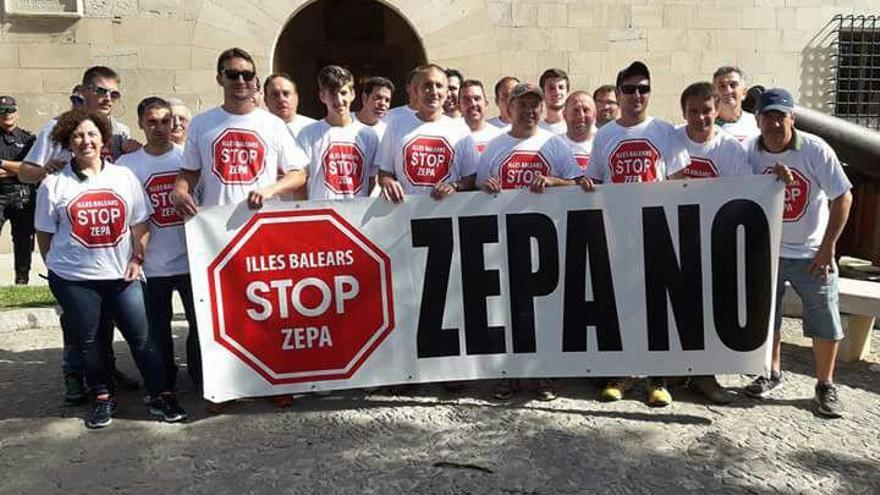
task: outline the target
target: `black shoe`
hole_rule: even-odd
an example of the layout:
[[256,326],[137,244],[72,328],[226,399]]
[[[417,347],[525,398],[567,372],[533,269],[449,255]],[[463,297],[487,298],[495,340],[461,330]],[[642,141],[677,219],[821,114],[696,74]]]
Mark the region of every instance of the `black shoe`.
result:
[[16,274],[15,279],[14,281],[15,285],[28,285],[29,283],[29,275],[26,273],[22,274]]
[[69,405],[79,405],[85,402],[87,398],[82,375],[74,373],[69,373],[64,375],[64,385],[63,400]]
[[149,413],[162,419],[163,421],[171,423],[184,421],[188,419],[187,413],[182,408],[179,404],[175,395],[171,394],[162,394],[151,401],[149,408]]
[[121,371],[114,367],[112,371],[112,379],[115,383],[119,389],[130,391],[137,391],[140,387],[140,382],[137,380],[130,377]]
[[92,413],[85,419],[85,426],[90,429],[99,429],[108,426],[112,421],[112,416],[116,411],[116,401],[113,399],[96,399]]
[[755,398],[765,398],[771,391],[780,389],[783,385],[783,379],[781,371],[779,374],[775,374],[771,373],[770,377],[760,376],[756,379],[744,389],[744,393],[749,396]]
[[817,405],[816,413],[829,418],[838,418],[842,417],[844,410],[843,406],[838,396],[838,389],[836,385],[832,384],[826,384],[818,383],[815,387],[815,393],[814,400]]

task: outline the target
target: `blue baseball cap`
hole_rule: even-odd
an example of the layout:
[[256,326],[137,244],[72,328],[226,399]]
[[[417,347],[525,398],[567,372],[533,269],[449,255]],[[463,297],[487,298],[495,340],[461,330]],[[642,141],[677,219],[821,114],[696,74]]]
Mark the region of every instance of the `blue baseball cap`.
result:
[[795,103],[793,96],[787,90],[780,88],[773,88],[765,91],[759,96],[757,107],[759,113],[770,111],[778,111],[786,113],[792,113]]

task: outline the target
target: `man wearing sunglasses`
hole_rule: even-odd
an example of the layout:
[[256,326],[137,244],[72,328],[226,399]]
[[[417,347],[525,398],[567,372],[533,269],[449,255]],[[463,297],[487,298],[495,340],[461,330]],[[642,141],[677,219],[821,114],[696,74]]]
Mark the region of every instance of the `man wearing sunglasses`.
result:
[[[111,116],[115,106],[122,96],[119,89],[120,77],[113,69],[103,66],[92,66],[84,72],[81,84],[73,89],[79,93],[72,94],[71,102],[73,106],[77,106],[80,100],[85,107],[111,119],[112,135],[102,152],[103,157],[114,161],[123,154],[137,150],[141,144],[130,138],[131,133],[128,127]],[[27,183],[36,183],[42,180],[47,173],[53,173],[66,166],[71,157],[70,153],[59,144],[52,141],[50,135],[56,123],[57,119],[52,119],[40,129],[33,147],[25,158],[19,176],[21,181]]]
[[22,183],[17,176],[22,161],[34,142],[34,135],[18,126],[19,114],[16,101],[12,96],[0,96],[0,229],[8,218],[11,223],[14,253],[15,285],[28,285],[32,254],[34,247],[34,200],[35,192],[32,185]]
[[[246,200],[250,208],[260,208],[264,201],[285,191],[299,189],[305,185],[306,177],[304,170],[307,160],[283,120],[256,106],[253,97],[258,88],[255,65],[251,56],[243,49],[233,48],[222,52],[218,59],[216,82],[223,88],[224,100],[222,105],[195,116],[190,123],[180,173],[169,198],[181,215],[192,216],[198,214],[198,206],[210,206],[230,204]],[[192,195],[197,185],[203,188],[201,201],[198,205]]]
[[[690,164],[690,158],[671,124],[649,116],[648,112],[651,90],[650,72],[644,63],[636,61],[618,73],[616,81],[616,96],[622,113],[617,120],[609,123],[599,129],[594,140],[590,166],[586,174],[597,183],[654,182],[664,180],[677,173]],[[672,400],[664,379],[649,378],[649,392],[647,402],[649,406],[667,406]],[[609,379],[601,393],[601,399],[608,401],[620,400],[627,389],[632,387],[633,379],[629,377]]]
[[620,116],[620,108],[617,99],[615,86],[609,84],[603,85],[596,89],[593,94],[593,98],[596,106],[596,127],[601,127],[610,122],[617,120]]

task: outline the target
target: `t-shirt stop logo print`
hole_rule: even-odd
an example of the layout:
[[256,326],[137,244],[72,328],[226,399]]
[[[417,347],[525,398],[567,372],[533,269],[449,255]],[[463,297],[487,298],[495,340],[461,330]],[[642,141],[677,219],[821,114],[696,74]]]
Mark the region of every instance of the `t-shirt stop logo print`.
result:
[[325,186],[330,190],[338,194],[356,194],[361,190],[363,183],[364,159],[363,154],[355,143],[331,143],[325,152],[322,158]]
[[536,152],[516,151],[508,156],[501,165],[500,170],[500,176],[502,189],[508,189],[527,188],[538,174],[546,176],[550,175],[550,166],[540,153]]
[[[806,211],[809,199],[811,183],[797,168],[790,168],[794,181],[790,184],[785,185],[784,199],[783,222],[795,222],[801,219]],[[773,174],[775,173],[772,167],[766,167],[763,174]]]
[[610,154],[609,161],[611,176],[611,182],[617,183],[628,182],[653,182],[657,180],[657,165],[661,157],[660,153],[648,139],[633,139],[621,141]]
[[170,193],[173,189],[178,172],[172,171],[153,174],[147,180],[144,187],[148,198],[152,206],[154,211],[151,217],[152,223],[158,227],[169,227],[183,224],[183,219],[178,213],[168,197]]
[[213,144],[213,172],[223,184],[253,184],[263,171],[265,166],[266,146],[258,133],[252,130],[231,128],[223,131],[215,140]]
[[117,245],[123,238],[128,229],[126,224],[127,212],[127,206],[123,198],[111,190],[102,189],[86,191],[74,198],[67,206],[67,212],[71,227],[71,236],[87,248],[94,248],[111,247]]
[[445,138],[437,136],[417,136],[408,142],[404,147],[404,171],[411,184],[415,186],[433,186],[446,180],[450,173],[454,155],[454,151]]
[[712,160],[695,157],[691,157],[690,165],[684,169],[684,176],[691,178],[714,178],[719,176],[718,172]]

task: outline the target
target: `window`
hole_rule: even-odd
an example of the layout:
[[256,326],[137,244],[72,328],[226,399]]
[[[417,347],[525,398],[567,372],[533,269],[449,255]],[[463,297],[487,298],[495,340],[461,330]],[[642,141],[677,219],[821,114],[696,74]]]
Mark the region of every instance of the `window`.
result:
[[880,130],[880,16],[836,16],[832,22],[837,22],[837,45],[835,99],[834,114],[839,117],[876,130]]

